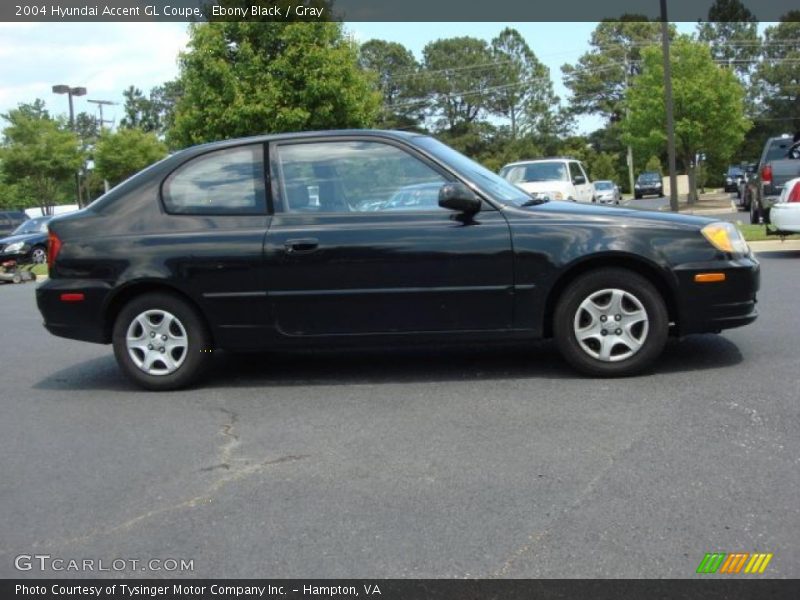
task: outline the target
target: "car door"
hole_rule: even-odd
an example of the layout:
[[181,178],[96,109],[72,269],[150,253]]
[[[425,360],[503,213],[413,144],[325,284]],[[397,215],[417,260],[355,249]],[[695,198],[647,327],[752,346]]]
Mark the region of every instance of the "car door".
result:
[[591,202],[593,193],[592,183],[591,185],[585,171],[580,163],[576,161],[570,161],[569,164],[570,177],[575,188],[576,200],[582,202]]
[[449,332],[507,329],[512,326],[513,267],[509,226],[501,213],[484,202],[484,209],[472,218],[438,206],[438,189],[454,177],[410,147],[395,141],[352,138],[276,142],[270,149],[275,213],[263,247],[270,316],[280,334],[287,336],[355,335],[380,333]]

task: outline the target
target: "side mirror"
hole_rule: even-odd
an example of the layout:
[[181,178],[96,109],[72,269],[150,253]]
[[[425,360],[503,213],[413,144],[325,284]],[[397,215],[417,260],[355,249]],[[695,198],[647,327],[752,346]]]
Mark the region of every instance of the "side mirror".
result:
[[481,201],[473,191],[464,184],[457,182],[445,183],[440,189],[438,201],[439,206],[445,208],[467,214],[474,214],[480,211],[481,207]]
[[582,175],[576,175],[573,179],[573,184],[577,185],[581,185],[586,183],[586,178]]

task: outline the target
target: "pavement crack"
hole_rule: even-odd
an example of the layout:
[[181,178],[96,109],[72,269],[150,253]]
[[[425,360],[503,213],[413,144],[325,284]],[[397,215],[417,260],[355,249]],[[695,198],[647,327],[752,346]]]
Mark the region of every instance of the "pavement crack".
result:
[[218,477],[212,481],[198,494],[169,505],[153,509],[118,524],[94,529],[84,535],[60,540],[49,540],[33,544],[33,548],[47,548],[85,542],[97,537],[110,535],[129,530],[143,522],[170,512],[210,504],[214,500],[214,495],[227,485],[257,474],[273,466],[306,459],[312,455],[289,455],[258,460],[245,456],[236,456],[241,444],[240,435],[235,431],[239,414],[224,408],[217,409],[228,416],[228,420],[222,425],[217,434],[223,438],[223,443],[218,446],[215,464],[200,469],[201,472],[219,471]]

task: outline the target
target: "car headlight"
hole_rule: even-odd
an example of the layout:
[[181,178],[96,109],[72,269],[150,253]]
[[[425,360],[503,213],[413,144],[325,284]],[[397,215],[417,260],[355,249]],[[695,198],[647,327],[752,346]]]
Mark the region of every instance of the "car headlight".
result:
[[15,242],[5,247],[4,252],[9,253],[18,252],[22,250],[25,246],[25,242]]
[[733,180],[729,177],[726,177],[726,181],[727,183],[731,183],[732,181]]
[[721,251],[729,253],[745,254],[749,253],[749,247],[739,231],[733,224],[726,222],[714,222],[703,227],[701,231],[705,238],[716,248]]
[[636,183],[634,187],[636,188],[640,188],[641,187],[640,184]]

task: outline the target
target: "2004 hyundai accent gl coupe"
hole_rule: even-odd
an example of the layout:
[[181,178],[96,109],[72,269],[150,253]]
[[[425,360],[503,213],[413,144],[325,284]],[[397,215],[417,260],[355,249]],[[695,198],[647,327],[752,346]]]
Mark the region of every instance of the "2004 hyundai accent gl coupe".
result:
[[642,372],[659,356],[668,335],[715,332],[754,321],[760,266],[734,226],[702,218],[536,200],[493,173],[431,137],[409,133],[353,130],[262,136],[193,147],[173,155],[130,178],[80,212],[51,221],[49,237],[50,278],[37,289],[37,301],[49,332],[64,337],[112,345],[121,370],[140,386],[157,390],[178,388],[196,381],[216,348],[238,351],[355,344],[384,344],[553,338],[565,359],[585,375],[618,376]]

